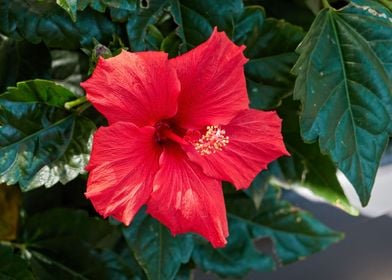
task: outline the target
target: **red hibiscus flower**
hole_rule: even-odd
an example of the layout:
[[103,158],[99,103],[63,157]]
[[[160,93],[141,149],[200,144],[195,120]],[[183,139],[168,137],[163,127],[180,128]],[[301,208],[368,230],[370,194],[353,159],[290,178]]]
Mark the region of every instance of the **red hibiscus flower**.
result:
[[133,53],[124,51],[116,57],[99,60],[92,77],[82,84],[87,93],[87,98],[108,120],[110,126],[99,128],[94,137],[91,159],[86,169],[90,172],[86,195],[99,213],[105,217],[112,216],[128,226],[141,207],[146,204],[148,213],[170,229],[173,235],[188,232],[198,233],[208,239],[215,248],[225,246],[228,233],[226,212],[221,184],[222,180],[233,183],[237,189],[247,188],[256,175],[272,161],[283,155],[288,155],[283,142],[281,132],[281,121],[275,112],[265,112],[249,109],[243,66],[247,60],[243,54],[244,46],[238,47],[230,41],[225,34],[214,30],[209,40],[187,53],[169,60],[166,53],[153,51]]

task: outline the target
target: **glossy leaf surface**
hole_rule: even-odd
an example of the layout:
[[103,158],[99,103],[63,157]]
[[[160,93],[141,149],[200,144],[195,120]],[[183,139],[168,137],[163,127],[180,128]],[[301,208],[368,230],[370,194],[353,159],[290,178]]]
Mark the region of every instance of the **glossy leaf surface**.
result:
[[318,16],[298,50],[301,55],[293,70],[297,77],[294,93],[294,98],[302,101],[303,111],[301,115],[301,132],[305,141],[314,141],[319,138],[321,151],[330,155],[332,159],[351,182],[355,188],[363,205],[368,203],[381,156],[386,146],[392,126],[392,35],[391,12],[375,1],[355,0],[340,10],[324,9]]
[[193,249],[193,237],[190,235],[180,235],[173,237],[167,228],[166,228],[154,219],[142,212],[141,211],[128,228],[123,228],[123,234],[129,247],[134,253],[136,259],[145,272],[148,279],[173,279],[178,272],[182,263],[188,263]]
[[73,179],[83,170],[88,158],[89,150],[88,141],[94,126],[89,120],[67,111],[63,107],[65,102],[75,99],[74,95],[66,89],[50,81],[36,80],[28,82],[18,83],[17,88],[9,88],[7,92],[0,96],[0,105],[1,111],[0,120],[2,125],[0,129],[0,175],[1,181],[11,184],[19,183],[23,191],[42,185],[51,186],[58,181],[65,183]]

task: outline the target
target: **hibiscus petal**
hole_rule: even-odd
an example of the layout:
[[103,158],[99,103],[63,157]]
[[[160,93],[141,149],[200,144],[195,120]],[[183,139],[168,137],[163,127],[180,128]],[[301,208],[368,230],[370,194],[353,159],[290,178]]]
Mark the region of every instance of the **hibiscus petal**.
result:
[[179,146],[170,145],[165,147],[160,159],[160,168],[154,180],[154,189],[149,200],[147,211],[154,217],[170,229],[173,235],[181,233],[192,232],[200,234],[210,241],[214,247],[223,247],[226,243],[226,238],[228,234],[227,220],[222,188],[219,181],[205,176],[200,168],[191,162]]
[[118,122],[108,127],[100,127],[94,136],[93,147],[90,161],[86,169],[90,172],[87,185],[86,197],[90,199],[96,210],[105,217],[112,216],[127,225],[129,224],[141,206],[147,202],[152,191],[153,179],[159,168],[159,158],[161,150],[154,140],[155,129],[152,127],[139,128],[131,123]]
[[208,155],[201,155],[191,146],[185,148],[190,159],[198,164],[202,167],[204,173],[208,176],[233,183],[237,189],[247,188],[255,177],[261,170],[266,169],[269,163],[283,155],[289,155],[285,147],[281,131],[281,120],[275,112],[266,112],[250,109],[241,112],[227,125],[222,127],[229,138],[229,142],[221,151]]
[[176,72],[169,64],[167,54],[162,52],[146,52],[134,53],[123,51],[118,55],[107,59],[100,58],[93,74],[91,78],[81,84],[86,91],[88,100],[108,119],[109,123],[120,121],[132,122],[138,126],[154,125],[159,120],[172,117],[177,112],[177,101],[180,90],[180,84]]
[[176,69],[181,83],[181,92],[179,99],[178,112],[176,116],[176,123],[183,127],[196,129],[203,126],[211,124],[226,124],[240,111],[247,108],[249,103],[247,92],[243,66],[247,60],[243,54],[244,46],[236,46],[223,32],[219,32],[215,29],[208,40],[192,50],[180,56],[170,60],[171,65]]

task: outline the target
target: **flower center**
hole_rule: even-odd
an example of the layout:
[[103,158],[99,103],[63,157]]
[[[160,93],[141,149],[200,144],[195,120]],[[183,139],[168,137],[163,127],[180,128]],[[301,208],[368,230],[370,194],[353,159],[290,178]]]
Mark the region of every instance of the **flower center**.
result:
[[190,141],[189,141],[194,147],[197,152],[202,155],[208,155],[213,154],[219,151],[222,151],[222,148],[226,146],[229,142],[229,138],[226,134],[226,131],[219,126],[213,125],[211,126],[207,126],[204,134],[200,136],[200,132],[198,139],[195,139],[195,132],[190,132],[194,135],[191,135],[188,131],[187,136],[189,137]]
[[176,129],[174,125],[167,121],[160,121],[155,125],[156,131],[156,140],[159,144],[163,144],[167,141],[172,141],[182,145],[187,145],[191,144],[199,154],[203,156],[213,154],[217,152],[222,150],[229,142],[229,138],[226,134],[226,131],[217,125],[211,125],[206,127],[203,134],[198,130],[188,130],[185,134],[183,129]]
[[155,125],[156,131],[156,140],[159,144],[163,144],[166,140],[171,140],[180,144],[189,144],[182,137],[178,135],[180,133],[176,133],[172,126],[169,122],[165,121],[160,121]]

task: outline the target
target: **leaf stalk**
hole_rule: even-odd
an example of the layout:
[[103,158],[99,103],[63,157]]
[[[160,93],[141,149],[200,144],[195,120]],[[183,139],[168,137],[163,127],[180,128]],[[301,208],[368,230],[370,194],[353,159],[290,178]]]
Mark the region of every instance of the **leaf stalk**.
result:
[[75,100],[67,102],[64,105],[65,109],[69,110],[75,107],[87,102],[87,100],[86,96],[83,96]]
[[331,6],[328,0],[322,0],[323,7],[326,8],[331,8]]

